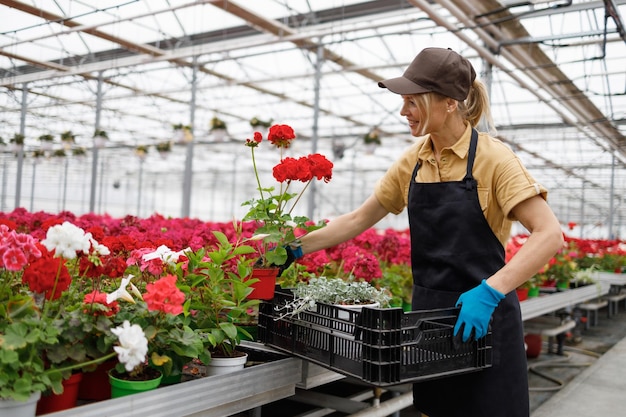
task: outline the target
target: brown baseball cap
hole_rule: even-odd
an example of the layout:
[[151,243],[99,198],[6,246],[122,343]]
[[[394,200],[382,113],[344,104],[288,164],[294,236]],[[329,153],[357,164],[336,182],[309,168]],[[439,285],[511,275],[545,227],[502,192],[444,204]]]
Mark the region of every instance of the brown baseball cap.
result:
[[404,95],[417,94],[429,92],[436,92],[445,96],[461,101],[467,98],[471,86],[476,77],[476,73],[469,61],[450,49],[442,48],[426,48],[419,53],[405,71],[401,77],[381,81],[377,84],[382,88],[386,88],[395,93]]

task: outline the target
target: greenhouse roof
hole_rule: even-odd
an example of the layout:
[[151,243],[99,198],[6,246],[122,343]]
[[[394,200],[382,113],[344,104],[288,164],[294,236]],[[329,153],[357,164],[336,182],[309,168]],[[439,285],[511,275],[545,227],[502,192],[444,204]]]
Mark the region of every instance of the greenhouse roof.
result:
[[[0,0],[0,107],[2,111],[0,135],[7,143],[16,133],[25,135],[24,161],[5,149],[2,209],[28,205],[19,196],[30,197],[32,209],[145,214],[154,211],[165,214],[224,219],[240,214],[239,202],[254,193],[248,149],[241,144],[252,135],[251,118],[291,125],[300,139],[293,152],[322,152],[333,158],[336,168],[332,184],[318,186],[314,217],[330,217],[353,208],[371,192],[374,182],[413,139],[400,112],[400,97],[376,86],[378,80],[398,76],[422,48],[432,46],[449,47],[469,58],[489,88],[498,137],[514,149],[540,183],[550,189],[549,202],[563,223],[579,223],[577,232],[607,236],[619,234],[626,211],[623,197],[626,187],[626,29],[624,25],[625,0],[500,1],[490,0],[236,0],[83,0],[23,1]],[[51,133],[56,148],[62,149],[60,134],[68,130],[77,136],[71,148],[86,148],[93,164],[66,162],[64,182],[70,181],[70,193],[57,186],[63,165],[47,160],[38,174],[17,167],[43,146],[38,137]],[[138,164],[135,149],[171,141],[174,149],[166,160],[151,152]],[[373,129],[379,130],[383,144],[373,151],[364,148],[362,137]],[[193,126],[193,142],[176,140],[173,125]],[[219,138],[209,127],[214,116],[227,123],[227,138]],[[104,149],[95,150],[94,130],[105,131],[109,139]],[[277,155],[259,153],[259,163],[269,171]],[[402,226],[404,219],[389,221],[389,226]],[[132,190],[137,196],[136,203],[127,201]],[[17,175],[22,186],[11,184]],[[154,189],[149,200],[146,189]]]

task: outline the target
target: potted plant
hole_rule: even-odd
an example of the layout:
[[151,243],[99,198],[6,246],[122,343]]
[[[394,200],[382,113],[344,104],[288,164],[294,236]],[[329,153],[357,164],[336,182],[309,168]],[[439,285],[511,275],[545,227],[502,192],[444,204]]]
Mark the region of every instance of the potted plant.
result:
[[225,138],[227,130],[227,126],[225,122],[221,119],[214,115],[210,121],[209,131],[213,136],[216,141],[223,141]]
[[[75,141],[76,135],[71,132],[72,131],[66,131],[61,134],[61,141],[66,144],[70,145],[74,143],[75,143]],[[96,131],[96,133],[100,132],[102,131]],[[104,138],[105,136],[106,138],[106,132],[105,134]]]
[[253,117],[249,122],[250,126],[256,129],[260,127],[268,129],[272,124],[272,118],[268,121],[264,121],[256,117]]
[[12,144],[14,153],[15,152],[19,152],[22,148],[23,150],[25,140],[25,136],[21,134],[14,134],[14,135],[9,141],[10,144]]
[[147,361],[137,364],[130,371],[124,367],[118,364],[113,375],[116,379],[131,380],[144,380],[156,375],[155,370],[169,383],[179,382],[185,365],[194,359],[202,356],[205,352],[202,334],[190,327],[190,321],[184,313],[185,294],[177,288],[177,276],[170,274],[166,274],[151,282],[145,284],[145,290],[143,294],[133,283],[135,297],[131,296],[126,290],[134,276],[130,275],[123,279],[119,288],[108,296],[108,302],[120,298],[120,308],[113,318],[115,323],[120,324],[127,322],[140,327],[148,338]]
[[42,144],[42,149],[45,150],[51,150],[52,148],[52,143],[54,140],[54,136],[49,134],[39,135],[39,139]]
[[94,146],[97,148],[103,148],[109,138],[107,132],[99,129],[95,129],[93,136],[94,142]]
[[156,149],[162,156],[167,154],[167,153],[171,152],[171,142],[169,141],[164,141],[166,142],[161,142],[156,145]]
[[4,256],[0,257],[0,365],[4,372],[0,380],[0,400],[26,401],[49,390],[57,394],[63,393],[63,380],[71,375],[71,371],[113,356],[112,351],[92,360],[80,355],[81,345],[75,350],[64,352],[62,358],[57,356],[59,344],[71,337],[63,332],[70,324],[61,319],[71,308],[71,294],[83,296],[78,288],[75,268],[78,253],[88,253],[93,262],[108,250],[87,233],[66,222],[49,227],[45,239],[41,241],[27,234],[19,233],[5,225],[0,225],[0,246]]
[[372,144],[376,145],[380,145],[381,144],[380,133],[377,127],[372,129],[368,133],[364,135],[363,140],[366,145]]
[[172,125],[174,132],[174,140],[179,143],[190,142],[193,140],[192,127],[189,125],[184,125],[180,123]]
[[[259,132],[254,132],[253,139],[247,139],[245,145],[250,148],[259,197],[244,202],[243,206],[250,206],[243,220],[254,222],[255,229],[253,233],[252,239],[257,245],[259,259],[257,266],[267,268],[275,268],[285,264],[288,256],[285,246],[289,244],[297,246],[298,238],[304,234],[324,226],[324,221],[314,224],[306,216],[294,214],[294,209],[305,191],[315,179],[327,182],[331,181],[333,164],[321,154],[314,154],[297,158],[287,157],[283,155],[284,150],[290,147],[292,142],[296,137],[292,128],[287,125],[272,125],[269,130],[267,141],[272,145],[280,149],[281,154],[279,163],[273,167],[273,175],[280,185],[277,190],[275,186],[265,187],[261,183],[256,163],[255,150],[263,142],[263,135]],[[290,187],[294,182],[301,182],[305,184],[300,192],[291,192]]]
[[227,126],[225,122],[217,116],[213,116],[210,121],[210,131],[212,132],[216,130],[223,130],[223,131],[227,130]]
[[345,280],[341,278],[311,277],[307,282],[299,282],[292,290],[294,296],[294,300],[282,306],[276,306],[277,310],[282,312],[283,315],[296,315],[304,311],[310,310],[314,310],[317,303],[321,303],[359,310],[364,306],[371,307],[388,307],[391,299],[391,295],[387,289],[381,288],[377,288],[366,281],[358,280]]
[[52,154],[53,157],[57,157],[59,158],[66,157],[66,153],[64,149],[56,149]]
[[85,148],[81,147],[77,147],[79,148],[74,148],[72,151],[72,155],[78,157],[83,157],[86,155],[86,151]]
[[144,145],[140,145],[135,147],[135,153],[140,159],[141,160],[145,159],[149,149],[148,146]]
[[256,281],[250,278],[253,260],[248,256],[254,253],[254,247],[238,243],[231,243],[223,232],[213,231],[216,242],[208,248],[201,248],[196,251],[186,251],[187,262],[177,265],[177,274],[180,278],[182,290],[186,293],[188,300],[185,304],[185,313],[190,319],[192,328],[206,336],[208,355],[200,357],[201,363],[214,365],[222,358],[241,358],[238,367],[242,367],[246,360],[246,354],[237,350],[242,338],[250,338],[250,335],[241,324],[249,322],[249,311],[259,305],[259,300],[247,298],[252,291],[251,285]]

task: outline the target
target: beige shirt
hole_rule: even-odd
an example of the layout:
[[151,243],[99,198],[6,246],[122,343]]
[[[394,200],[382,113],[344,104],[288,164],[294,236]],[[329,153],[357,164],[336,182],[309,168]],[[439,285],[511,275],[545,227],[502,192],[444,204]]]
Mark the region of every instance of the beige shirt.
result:
[[[485,218],[496,236],[504,246],[509,238],[512,222],[516,220],[510,211],[521,202],[538,194],[547,199],[547,190],[535,181],[512,150],[499,140],[480,132],[472,174],[478,183],[478,196]],[[400,213],[408,204],[408,192],[412,173],[417,162],[421,164],[415,181],[424,183],[435,182],[460,181],[465,177],[471,133],[469,124],[461,138],[452,147],[442,149],[439,163],[435,157],[430,135],[419,138],[416,143],[409,147],[376,184],[375,194],[381,204],[390,212],[396,214]]]

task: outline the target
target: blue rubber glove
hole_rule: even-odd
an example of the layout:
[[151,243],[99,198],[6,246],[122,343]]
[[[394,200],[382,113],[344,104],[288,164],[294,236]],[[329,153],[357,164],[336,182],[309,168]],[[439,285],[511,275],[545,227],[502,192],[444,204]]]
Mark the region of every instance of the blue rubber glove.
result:
[[469,340],[473,329],[474,331],[474,338],[477,339],[484,337],[487,333],[490,320],[493,313],[498,303],[506,296],[488,285],[483,278],[481,284],[468,291],[461,294],[457,301],[456,306],[462,305],[459,316],[455,325],[453,333],[455,337],[463,326],[463,331],[462,339],[464,343]]
[[303,256],[303,252],[301,246],[286,245],[285,247],[287,254],[287,259],[284,264],[279,266],[279,276],[282,275],[283,271],[289,267],[295,260],[300,258]]

